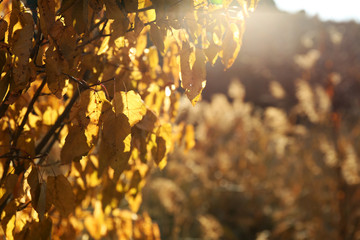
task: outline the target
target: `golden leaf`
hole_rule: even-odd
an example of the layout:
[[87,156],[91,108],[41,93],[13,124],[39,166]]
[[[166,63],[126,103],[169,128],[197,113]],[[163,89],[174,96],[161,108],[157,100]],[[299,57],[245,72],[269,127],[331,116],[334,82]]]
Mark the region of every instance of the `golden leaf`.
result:
[[166,32],[157,25],[153,23],[151,24],[150,25],[150,37],[152,41],[158,50],[163,54],[165,51],[165,46],[164,42],[165,40]]
[[[57,20],[50,30],[49,34],[56,44],[54,44],[59,52],[59,56],[61,56],[66,60],[69,65],[72,65],[76,55],[79,54],[80,48],[77,49],[77,38],[76,33],[73,27],[71,26],[64,26],[62,22],[59,20]],[[65,66],[61,65],[65,70],[67,68],[66,64]],[[49,46],[52,47],[52,44]]]
[[17,209],[17,205],[14,199],[7,204],[3,210],[1,222],[2,229],[4,229],[5,235],[9,238],[11,238],[13,229],[14,229],[15,225],[16,213]]
[[32,46],[33,31],[34,31],[33,27],[33,23],[32,19],[31,14],[27,13],[22,13],[20,16],[24,23],[22,28],[15,31],[12,40],[12,51],[16,57],[16,62],[13,69],[13,77],[15,84],[14,91],[18,91],[24,89],[28,85],[29,77],[29,61],[30,53]]
[[47,217],[38,222],[34,221],[29,224],[25,229],[24,227],[23,235],[24,233],[24,238],[22,239],[33,240],[46,240],[51,239],[52,222],[51,218]]
[[107,102],[103,104],[103,114],[101,117],[101,121],[103,125],[103,128],[101,132],[101,140],[99,148],[99,174],[102,174],[103,170],[108,166],[111,166],[115,171],[114,175],[114,179],[118,178],[127,165],[130,156],[131,138],[131,128],[127,116],[121,113],[116,116],[116,115],[111,108],[111,104]]
[[54,25],[55,21],[55,1],[51,0],[39,0],[38,2],[40,17],[40,24],[42,33],[47,37],[52,26]]
[[10,88],[10,73],[8,73],[2,78],[0,78],[0,102],[1,104],[4,100]]
[[187,96],[194,106],[199,99],[200,99],[202,91],[206,84],[206,58],[203,50],[196,48],[195,53],[195,61],[193,65],[191,65],[191,59],[192,49],[187,42],[183,42],[183,47],[180,54],[181,78],[181,82]]
[[46,211],[51,208],[51,203],[47,202],[46,199],[46,184],[45,182],[41,183],[39,182],[38,171],[37,169],[33,167],[30,173],[27,178],[27,181],[30,187],[31,203],[34,209],[38,212],[39,218],[41,220],[42,220]]
[[67,66],[66,62],[62,60],[60,55],[58,51],[55,47],[55,45],[50,45],[46,52],[45,67],[45,71],[47,75],[46,79],[48,87],[50,90],[56,97],[61,98],[63,95],[63,88],[65,87],[66,83],[65,79],[66,77],[62,73],[64,69],[68,67]]
[[30,131],[24,131],[20,136],[18,140],[18,145],[22,151],[22,152],[28,156],[35,156],[35,140],[33,136]]
[[172,128],[170,124],[164,124],[158,128],[156,136],[156,146],[152,151],[153,156],[156,163],[159,167],[161,169],[165,167],[167,162],[167,155],[172,147]]
[[244,27],[242,25],[240,30],[237,25],[235,23],[231,23],[229,28],[225,34],[222,46],[222,61],[225,67],[225,69],[227,69],[232,66],[239,52],[242,42],[243,29]]
[[149,65],[151,69],[155,69],[158,65],[159,63],[159,59],[157,49],[153,47],[149,48],[148,58],[149,62]]
[[37,206],[37,208],[35,209],[38,213],[40,221],[41,220],[43,220],[45,212],[49,209],[50,209],[51,205],[46,200],[46,186],[47,186],[45,182],[41,183],[40,184],[40,191]]
[[33,167],[30,173],[27,178],[27,181],[30,187],[30,191],[32,203],[33,207],[36,209],[37,204],[40,190],[39,186],[40,186],[38,174],[37,169]]
[[194,126],[192,125],[186,125],[185,132],[185,144],[186,150],[188,150],[192,149],[195,145],[195,135]]
[[218,55],[218,53],[222,50],[220,46],[217,45],[212,41],[207,49],[204,50],[206,56],[209,62],[213,65],[214,65],[217,59]]
[[131,127],[133,126],[140,121],[141,121],[146,112],[146,108],[144,103],[139,94],[135,93],[133,90],[125,92],[121,91],[122,92],[116,92],[114,98],[115,112],[117,117],[118,116],[122,114],[122,113],[125,114],[129,121]]
[[67,217],[70,213],[74,211],[75,207],[75,196],[72,190],[72,187],[70,183],[66,177],[62,175],[57,175],[59,176],[49,176],[47,180],[47,186],[46,199],[55,206],[55,207],[60,213],[63,217]]
[[87,138],[85,135],[85,129],[80,126],[75,125],[70,128],[67,136],[65,140],[65,143],[61,151],[61,162],[65,164],[67,164],[72,162],[81,160],[82,157],[87,155],[90,149],[90,147],[87,142]]
[[14,174],[10,174],[6,176],[5,181],[5,191],[6,191],[0,199],[0,206],[7,199],[9,195],[13,193],[18,180],[18,175]]
[[158,119],[158,118],[154,112],[150,110],[147,110],[145,115],[141,121],[136,124],[137,127],[143,130],[150,132],[152,132]]

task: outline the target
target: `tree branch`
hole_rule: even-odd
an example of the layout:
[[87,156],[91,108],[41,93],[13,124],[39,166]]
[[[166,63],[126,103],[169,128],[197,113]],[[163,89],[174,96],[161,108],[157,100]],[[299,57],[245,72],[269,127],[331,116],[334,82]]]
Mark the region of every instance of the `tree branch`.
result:
[[16,147],[18,139],[20,136],[27,121],[28,117],[30,113],[33,109],[33,107],[42,90],[46,83],[46,78],[44,78],[41,84],[35,93],[30,103],[20,125],[17,129],[14,135],[13,141],[12,142],[12,146],[15,147]]
[[40,143],[36,146],[35,151],[36,155],[40,154],[42,150],[46,145],[52,136],[61,125],[63,121],[67,118],[70,111],[80,94],[81,88],[80,91],[75,91],[69,103],[66,107],[62,114],[59,116],[54,124],[43,138]]

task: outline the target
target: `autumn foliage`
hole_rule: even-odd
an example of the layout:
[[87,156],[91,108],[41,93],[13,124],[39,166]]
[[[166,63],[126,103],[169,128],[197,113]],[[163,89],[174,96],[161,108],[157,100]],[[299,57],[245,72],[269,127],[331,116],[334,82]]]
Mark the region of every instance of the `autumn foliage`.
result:
[[178,148],[171,154],[166,168],[151,175],[143,191],[143,208],[159,226],[163,239],[210,239],[275,240],[304,239],[350,240],[360,239],[360,160],[360,112],[359,83],[360,37],[360,25],[355,22],[325,22],[301,12],[294,14],[285,13],[265,4],[273,1],[260,1],[254,14],[249,19],[241,53],[231,69],[225,72],[218,72],[221,65],[209,70],[208,84],[203,94],[210,101],[202,101],[193,107],[185,101],[181,102],[178,118],[194,126],[196,146],[186,153]]
[[185,0],[180,1],[148,0],[139,1],[91,0],[48,0],[30,1],[25,5],[18,0],[9,1],[5,0],[1,2],[0,39],[0,198],[1,234],[8,239],[54,239],[72,239],[87,235],[95,239],[159,239],[159,230],[147,214],[137,214],[142,199],[141,190],[150,171],[156,164],[160,169],[166,165],[168,153],[180,142],[185,141],[188,147],[192,147],[192,128],[174,122],[177,113],[179,96],[177,89],[181,86],[192,103],[197,102],[206,83],[205,64],[220,58],[226,69],[232,65],[240,49],[245,17],[255,8],[256,1],[217,1]]

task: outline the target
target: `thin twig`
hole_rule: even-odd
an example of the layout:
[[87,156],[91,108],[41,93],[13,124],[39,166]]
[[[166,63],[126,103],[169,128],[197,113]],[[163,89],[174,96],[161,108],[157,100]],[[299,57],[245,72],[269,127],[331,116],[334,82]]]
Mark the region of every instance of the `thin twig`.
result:
[[102,19],[91,27],[89,31],[91,32],[92,31],[99,26],[104,22],[108,20],[109,19],[103,18]]
[[105,19],[104,24],[98,34],[96,34],[96,35],[85,42],[84,42],[78,46],[76,47],[79,48],[83,47],[95,40],[102,37],[111,36],[111,34],[103,34],[103,33],[105,30],[105,28],[108,22],[108,19]]
[[[58,141],[59,137],[61,131],[65,125],[63,122],[60,127],[54,135],[52,139],[49,144],[48,143],[42,155],[48,155],[48,154],[52,148],[56,141],[57,139]],[[42,164],[45,160],[45,157],[44,157],[42,158],[41,158],[37,164],[38,166]]]
[[35,93],[30,103],[19,127],[18,127],[16,132],[15,132],[12,144],[12,147],[16,148],[17,143],[18,139],[21,134],[26,123],[29,115],[32,110],[34,105],[42,90],[46,83],[46,78],[44,78],[41,84]]
[[74,91],[74,95],[72,97],[70,101],[61,115],[59,116],[54,124],[40,142],[36,147],[35,150],[36,155],[40,154],[42,150],[46,145],[52,136],[55,132],[61,125],[63,121],[67,118],[69,113],[76,101],[80,94],[80,91]]
[[[156,23],[156,20],[151,21],[143,24],[145,25],[143,26],[147,26],[153,23]],[[135,30],[135,27],[132,27],[130,28],[125,32],[130,32]]]

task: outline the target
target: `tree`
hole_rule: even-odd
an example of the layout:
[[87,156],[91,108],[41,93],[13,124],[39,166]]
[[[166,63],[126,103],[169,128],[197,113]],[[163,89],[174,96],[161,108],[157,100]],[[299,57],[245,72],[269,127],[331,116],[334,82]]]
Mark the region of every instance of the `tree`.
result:
[[28,1],[26,7],[19,0],[5,1],[1,3],[0,12],[4,15],[0,22],[0,67],[1,71],[0,88],[0,211],[2,232],[7,238],[30,239],[48,239],[51,234],[55,238],[72,239],[81,234],[89,234],[94,238],[159,238],[158,228],[147,215],[136,215],[141,201],[141,189],[154,163],[161,168],[165,166],[168,153],[183,140],[191,148],[191,127],[174,124],[179,98],[179,80],[187,96],[194,105],[199,99],[206,82],[205,64],[221,58],[225,69],[231,66],[239,51],[244,30],[244,17],[257,6],[255,1],[152,0],[137,1],[101,0],[48,0]]

